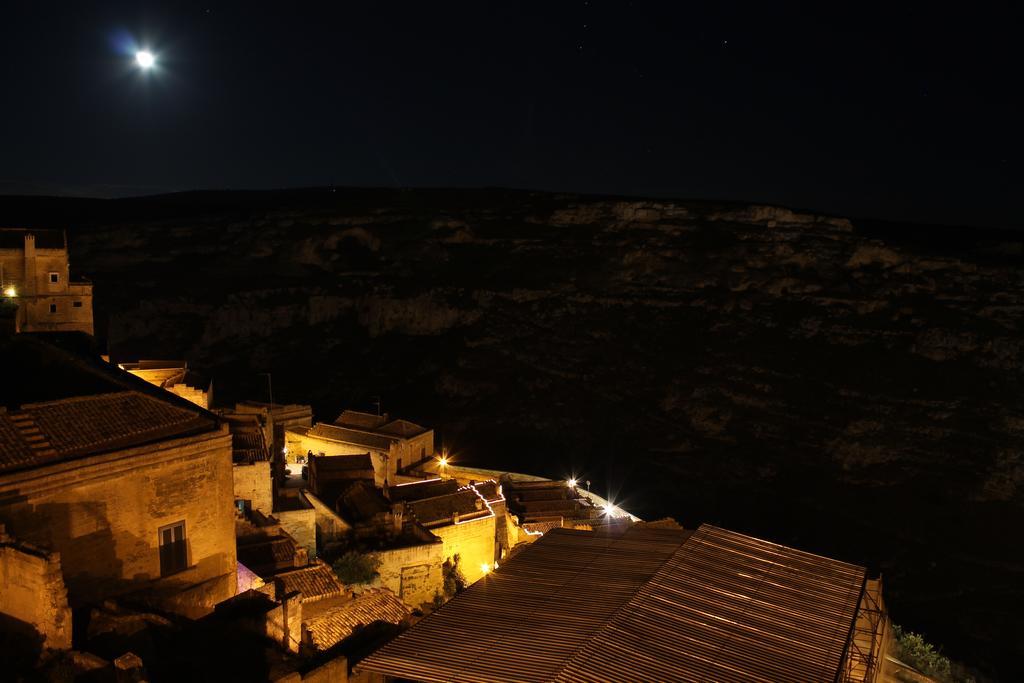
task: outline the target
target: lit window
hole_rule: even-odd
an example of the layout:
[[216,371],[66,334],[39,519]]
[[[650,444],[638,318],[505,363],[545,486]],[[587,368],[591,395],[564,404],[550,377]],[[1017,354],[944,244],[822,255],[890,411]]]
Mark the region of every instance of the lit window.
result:
[[59,277],[59,273],[57,272],[50,272],[49,275],[49,282],[54,284],[59,283],[60,278]]
[[82,303],[81,301],[74,301],[73,303],[73,307],[76,308],[81,308],[83,304]]
[[161,576],[167,576],[181,571],[187,568],[187,548],[185,538],[185,521],[159,528],[159,535],[160,567]]
[[53,303],[49,304],[49,312],[54,315],[57,311],[57,304]]

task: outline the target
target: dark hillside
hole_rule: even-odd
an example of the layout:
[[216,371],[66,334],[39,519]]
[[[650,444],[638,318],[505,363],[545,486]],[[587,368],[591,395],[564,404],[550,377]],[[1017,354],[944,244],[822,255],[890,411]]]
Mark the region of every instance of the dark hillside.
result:
[[495,190],[337,190],[268,193],[199,193],[125,200],[0,199],[0,224],[69,226],[73,267],[95,281],[97,322],[115,359],[182,357],[214,376],[217,400],[266,395],[264,371],[272,371],[275,400],[312,402],[322,419],[381,395],[385,411],[437,425],[458,460],[560,477],[575,474],[643,516],[673,515],[688,527],[706,520],[882,570],[895,620],[945,646],[949,655],[1008,674],[1024,654],[1024,426],[1024,262],[1021,233],[847,221],[770,207],[704,202],[643,201]]

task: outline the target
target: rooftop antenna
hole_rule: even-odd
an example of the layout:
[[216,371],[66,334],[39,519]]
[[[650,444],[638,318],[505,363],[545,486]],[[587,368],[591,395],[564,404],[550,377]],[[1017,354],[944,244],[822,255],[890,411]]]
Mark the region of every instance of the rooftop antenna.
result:
[[380,396],[375,396],[374,398],[375,400],[370,404],[376,406],[377,412],[377,416],[381,416],[381,410],[382,402]]
[[[259,373],[266,377],[266,390],[270,397],[270,412],[267,417],[267,421],[273,424],[273,383],[270,378],[270,373]],[[278,448],[278,443],[276,440],[274,433],[279,426],[273,425],[273,429],[270,430],[270,453],[276,453]]]

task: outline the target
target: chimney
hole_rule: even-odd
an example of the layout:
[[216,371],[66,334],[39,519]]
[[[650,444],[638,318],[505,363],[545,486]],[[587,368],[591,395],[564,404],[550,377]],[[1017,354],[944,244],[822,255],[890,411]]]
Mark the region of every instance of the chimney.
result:
[[392,504],[391,517],[392,529],[396,534],[401,532],[403,526],[404,510],[404,503],[400,502]]
[[28,233],[24,236],[24,283],[25,295],[30,296],[37,294],[36,267],[36,258],[35,235]]

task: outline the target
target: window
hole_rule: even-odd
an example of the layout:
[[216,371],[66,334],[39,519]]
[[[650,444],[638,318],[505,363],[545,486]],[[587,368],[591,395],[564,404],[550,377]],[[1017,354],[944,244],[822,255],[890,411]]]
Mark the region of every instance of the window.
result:
[[185,537],[185,521],[159,528],[159,535],[160,565],[161,576],[167,576],[181,571],[187,568],[187,549]]
[[83,304],[82,303],[81,301],[74,301],[73,303],[73,307],[76,308],[81,308]]
[[54,284],[59,283],[60,277],[58,272],[49,272],[49,282]]
[[57,304],[53,303],[52,303],[50,304],[49,305],[49,313],[54,314],[57,312]]
[[402,467],[402,458],[398,458],[397,461],[396,467],[396,471],[401,471]]
[[425,451],[425,447],[421,447],[421,459],[425,459],[426,456]]

